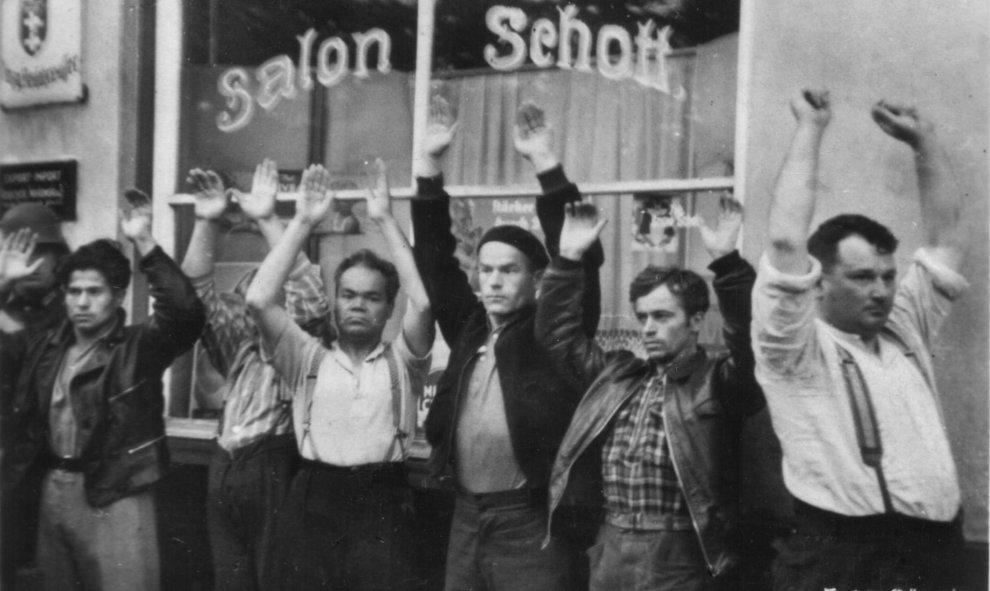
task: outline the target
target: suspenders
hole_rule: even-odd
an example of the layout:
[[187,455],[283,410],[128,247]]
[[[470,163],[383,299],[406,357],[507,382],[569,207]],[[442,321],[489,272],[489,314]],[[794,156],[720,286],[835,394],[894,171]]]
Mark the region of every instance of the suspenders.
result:
[[[393,347],[389,344],[384,347],[383,355],[386,361],[390,379],[393,425],[393,436],[392,441],[382,461],[386,462],[390,461],[396,446],[400,447],[403,459],[405,455],[405,445],[404,441],[409,435],[401,429],[402,407],[402,391],[398,363]],[[306,376],[306,382],[304,386],[304,413],[302,421],[303,429],[300,439],[300,452],[302,452],[308,438],[315,461],[323,462],[311,434],[312,409],[314,397],[314,392],[320,366],[325,356],[326,352],[322,350],[314,356]]]
[[[882,465],[883,449],[874,407],[862,372],[849,352],[841,346],[837,346],[843,376],[850,402],[862,459],[864,463],[876,472],[886,514],[894,512]],[[900,338],[893,338],[895,342],[904,355],[912,360],[921,372],[927,384],[928,378],[914,353],[908,349],[905,343]]]

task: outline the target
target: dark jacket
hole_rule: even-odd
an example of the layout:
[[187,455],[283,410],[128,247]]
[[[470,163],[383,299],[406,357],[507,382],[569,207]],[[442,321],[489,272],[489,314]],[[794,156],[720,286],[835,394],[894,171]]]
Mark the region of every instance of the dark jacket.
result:
[[[714,288],[724,320],[724,337],[729,352],[712,352],[700,346],[682,352],[667,368],[664,384],[662,417],[674,464],[710,573],[718,575],[735,563],[734,550],[729,540],[738,503],[738,472],[737,445],[741,419],[763,407],[763,395],[753,376],[754,363],[749,339],[750,317],[750,295],[756,272],[736,251],[713,262],[710,268],[715,272]],[[620,408],[632,397],[643,393],[655,367],[627,352],[607,354],[581,331],[581,295],[584,290],[583,272],[578,264],[558,258],[545,273],[536,326],[538,337],[560,369],[578,377],[588,387],[562,443],[554,465],[550,485],[551,516],[567,489],[572,468],[579,458],[606,437]]]
[[[125,326],[123,310],[119,311],[114,328],[100,343],[92,356],[71,381],[69,395],[79,430],[87,500],[93,507],[101,507],[147,488],[162,477],[167,468],[168,456],[165,438],[162,375],[175,358],[192,347],[205,325],[205,311],[192,286],[172,259],[157,247],[140,261],[140,270],[147,275],[151,294],[154,298],[154,313],[146,323]],[[10,446],[4,459],[3,474],[5,488],[17,486],[28,474],[44,470],[44,458],[50,454],[48,427],[49,408],[61,361],[74,340],[73,326],[67,319],[59,327],[33,337],[26,343],[11,420]]]
[[[468,366],[489,335],[490,328],[485,309],[473,291],[455,255],[456,241],[451,232],[450,197],[442,188],[442,177],[418,180],[418,197],[412,202],[412,218],[415,238],[414,255],[429,296],[432,310],[451,351],[447,367],[439,381],[426,421],[426,437],[432,448],[430,467],[432,474],[442,480],[449,480],[458,403]],[[554,371],[546,351],[536,343],[534,332],[535,306],[523,310],[505,327],[495,346],[495,355],[511,441],[516,458],[530,485],[535,487],[547,484],[554,457],[582,393],[580,386],[573,378]],[[537,199],[537,212],[551,255],[556,251],[563,222],[564,204],[581,199],[577,187],[567,180],[561,168],[557,167],[538,176],[545,195]],[[590,285],[583,300],[580,330],[590,338],[596,330],[600,309],[598,267],[603,259],[601,247],[597,245],[584,259]]]

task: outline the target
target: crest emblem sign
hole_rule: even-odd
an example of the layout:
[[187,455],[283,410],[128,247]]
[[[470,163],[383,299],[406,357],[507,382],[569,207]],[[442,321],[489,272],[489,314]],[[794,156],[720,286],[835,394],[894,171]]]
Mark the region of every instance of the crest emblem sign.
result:
[[29,55],[34,56],[43,48],[46,39],[48,27],[47,10],[47,0],[21,0],[19,14],[20,26],[19,26],[21,46]]

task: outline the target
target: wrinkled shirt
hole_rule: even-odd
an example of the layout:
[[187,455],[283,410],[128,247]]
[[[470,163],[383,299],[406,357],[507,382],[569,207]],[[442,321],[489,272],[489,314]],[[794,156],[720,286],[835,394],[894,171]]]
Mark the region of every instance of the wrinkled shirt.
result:
[[[822,274],[820,262],[810,257],[812,270],[804,275],[789,275],[774,269],[764,254],[753,294],[753,345],[756,358],[756,376],[764,390],[774,426],[783,448],[783,477],[790,492],[809,505],[844,515],[859,516],[883,513],[885,509],[876,472],[862,461],[852,410],[839,359],[838,346],[848,351],[861,371],[873,404],[883,449],[882,466],[895,512],[936,521],[951,521],[959,511],[961,492],[935,386],[930,353],[934,338],[949,311],[951,302],[968,286],[964,278],[936,261],[922,248],[899,286],[888,321],[878,338],[879,353],[869,349],[858,336],[843,332],[817,318],[817,284]],[[914,354],[910,360],[898,340]]]
[[[291,393],[273,367],[262,359],[259,333],[247,309],[243,293],[217,293],[212,274],[192,280],[197,293],[207,309],[211,338],[204,340],[212,361],[226,377],[223,387],[223,410],[218,437],[219,445],[229,451],[240,448],[268,435],[280,435],[292,432],[291,409]],[[305,324],[328,316],[330,308],[318,267],[300,255],[284,286],[286,310],[296,324]]]
[[[400,395],[399,428],[407,434],[415,432],[418,400],[421,396],[431,361],[430,352],[423,357],[413,356],[402,334],[392,343],[382,342],[356,365],[335,341],[329,349],[294,323],[287,323],[276,338],[265,346],[266,352],[271,354],[271,361],[293,393],[293,420],[297,444],[303,458],[341,467],[349,467],[375,463],[404,461],[409,443],[395,444],[395,428],[393,408],[392,378],[386,356],[390,347],[396,357]],[[317,355],[322,355],[310,398],[307,387],[308,377]],[[308,436],[305,427],[307,416],[310,422]]]
[[466,385],[465,391],[461,393],[460,410],[455,433],[456,445],[455,462],[458,485],[471,493],[487,493],[521,488],[528,482],[515,456],[508,426],[503,394],[495,354],[495,344],[501,332],[501,327],[491,331],[486,342],[475,355]]

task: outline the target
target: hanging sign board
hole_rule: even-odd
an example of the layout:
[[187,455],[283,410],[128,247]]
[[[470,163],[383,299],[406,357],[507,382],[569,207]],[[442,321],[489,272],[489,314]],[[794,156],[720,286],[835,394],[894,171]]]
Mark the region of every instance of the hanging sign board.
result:
[[20,164],[0,165],[0,211],[5,211],[16,205],[23,203],[40,203],[52,209],[62,221],[76,220],[77,160],[63,160]]
[[0,15],[0,106],[7,109],[54,103],[77,102],[85,99],[81,73],[81,43],[82,33],[81,0],[3,0]]

